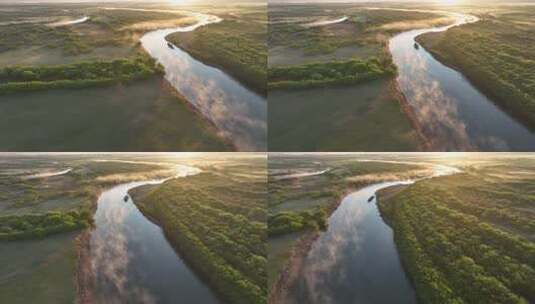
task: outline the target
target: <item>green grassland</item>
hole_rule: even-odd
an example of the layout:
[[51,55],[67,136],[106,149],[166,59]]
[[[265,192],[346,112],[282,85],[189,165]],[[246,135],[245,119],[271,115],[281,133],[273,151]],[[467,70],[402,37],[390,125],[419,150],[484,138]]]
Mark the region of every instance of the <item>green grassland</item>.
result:
[[76,239],[80,232],[77,231],[53,235],[43,239],[30,240],[11,242],[0,242],[0,263],[2,267],[0,271],[0,302],[17,304],[36,303],[52,304],[65,303],[74,303],[76,296],[76,287],[74,277],[77,261]]
[[[344,195],[375,182],[416,177],[421,175],[423,167],[416,165],[384,163],[378,162],[358,162],[358,158],[350,156],[329,156],[323,155],[294,157],[290,155],[270,157],[269,163],[268,212],[269,231],[268,246],[268,285],[270,289],[279,277],[295,251],[302,251],[298,247],[302,240],[309,239],[320,231],[327,228],[327,220],[330,215],[338,206]],[[291,178],[280,178],[284,175],[307,172],[323,171],[327,169],[328,171],[319,175]]]
[[218,14],[224,21],[208,25],[191,32],[177,33],[171,34],[167,39],[200,60],[208,64],[220,67],[254,90],[262,94],[267,94],[266,83],[267,47],[266,43],[267,37],[267,28],[265,8],[249,7],[238,7],[230,13]]
[[278,90],[269,94],[268,121],[269,126],[268,141],[270,151],[372,151],[413,151],[418,149],[420,145],[419,137],[400,108],[391,81],[382,79],[362,85],[351,87],[313,88],[305,90]]
[[[166,168],[158,165],[115,162],[94,162],[92,157],[75,156],[4,157],[0,166],[0,265],[0,303],[74,303],[76,295],[75,279],[77,266],[78,239],[82,231],[93,224],[93,216],[98,195],[102,188],[121,182],[126,176],[138,180],[140,174],[154,173],[160,175],[165,173]],[[67,168],[73,168],[67,174],[43,178],[26,178],[33,173],[65,170]],[[104,157],[114,158],[114,156],[99,156]]]
[[479,88],[482,92],[490,97],[500,106],[531,126],[535,126],[535,61],[535,12],[531,7],[514,6],[516,7],[502,7],[491,13],[482,14],[480,21],[475,23],[453,28],[445,32],[426,34],[417,38],[421,44],[443,62],[459,70]]
[[345,61],[337,61],[326,63],[312,63],[299,66],[283,67],[274,67],[269,69],[269,90],[277,89],[302,88],[322,86],[345,85],[357,84],[395,75],[395,68],[391,61],[386,60],[382,62],[375,58],[364,61],[356,59]]
[[135,203],[142,212],[161,226],[170,242],[185,260],[221,297],[227,303],[267,303],[266,280],[266,216],[265,203],[266,195],[265,160],[253,160],[243,160],[241,166],[206,171],[198,175],[169,181],[158,187],[143,187],[132,191]]
[[[424,144],[400,105],[403,101],[395,85],[396,68],[393,63],[387,47],[390,38],[401,31],[452,22],[450,18],[431,13],[398,11],[385,9],[369,10],[357,4],[317,4],[313,5],[274,5],[269,7],[269,18],[270,24],[268,36],[269,54],[268,85],[270,89],[268,115],[270,128],[268,143],[271,151],[415,151],[423,149]],[[312,27],[306,25],[318,20],[333,20],[347,15],[348,20],[335,24]]]
[[5,116],[0,122],[0,149],[6,151],[183,151],[226,151],[235,149],[218,135],[215,128],[193,113],[186,101],[176,94],[167,82],[158,77],[149,77],[148,79],[126,84],[118,83],[112,86],[71,89],[56,89],[45,92],[40,91],[0,95],[0,110]]
[[[411,27],[411,21],[414,27],[420,27],[422,23],[427,24],[440,24],[448,22],[439,15],[432,13],[401,11],[397,11],[385,9],[368,10],[361,6],[353,4],[319,4],[315,5],[295,5],[291,6],[279,5],[270,6],[269,17],[271,24],[269,30],[269,48],[286,47],[302,50],[304,56],[310,57],[310,61],[315,61],[315,55],[334,53],[341,48],[352,46],[354,51],[353,57],[364,59],[363,52],[359,52],[359,48],[368,48],[375,51],[374,56],[387,55],[382,52],[390,36]],[[349,20],[339,23],[326,26],[311,27],[303,26],[312,21],[337,19],[343,16],[347,16]]]
[[379,193],[379,205],[382,215],[393,229],[395,241],[405,269],[414,284],[419,300],[423,303],[532,303],[535,299],[534,283],[535,279],[535,214],[532,202],[535,196],[534,179],[535,164],[532,160],[518,158],[468,166],[461,174],[420,181],[385,197],[385,192]]

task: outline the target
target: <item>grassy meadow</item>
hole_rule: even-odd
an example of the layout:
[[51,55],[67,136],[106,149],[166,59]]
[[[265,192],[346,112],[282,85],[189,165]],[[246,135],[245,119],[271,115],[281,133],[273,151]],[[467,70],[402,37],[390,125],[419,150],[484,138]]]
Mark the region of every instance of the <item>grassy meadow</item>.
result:
[[421,44],[441,61],[459,70],[464,75],[478,88],[487,95],[501,107],[512,114],[531,127],[535,126],[535,61],[535,12],[532,7],[514,6],[498,6],[494,8],[475,9],[474,13],[481,19],[477,22],[453,28],[445,32],[437,33],[429,33],[416,38]]
[[438,177],[418,182],[405,188],[392,191],[387,189],[379,193],[379,207],[384,218],[394,231],[394,238],[405,269],[414,285],[420,302],[431,303],[532,303],[535,299],[535,290],[532,283],[535,279],[535,212],[533,206],[535,167],[534,157],[497,155],[474,158],[465,165],[462,173],[449,176]]
[[[278,90],[270,93],[270,101],[268,121],[269,125],[268,140],[270,151],[371,151],[412,151],[421,145],[417,132],[413,130],[404,114],[400,109],[391,80],[385,79],[369,82],[364,86],[351,86],[331,88],[316,88],[294,91]],[[388,129],[384,126],[388,120]]]
[[[9,65],[32,66],[62,64],[69,64],[83,61],[124,59],[134,57],[143,52],[138,42],[139,37],[144,33],[162,26],[166,27],[188,24],[194,22],[191,18],[179,13],[112,9],[109,8],[122,8],[153,9],[158,8],[147,4],[131,5],[125,6],[118,3],[113,3],[108,7],[80,3],[78,4],[2,5],[0,29],[0,65],[5,66]],[[89,17],[87,21],[81,23],[61,26],[61,22],[76,20],[85,16]]]
[[128,84],[115,84],[110,86],[75,89],[58,89],[41,92],[18,93],[0,96],[0,111],[6,115],[0,122],[0,149],[10,151],[170,151],[225,151],[233,149],[232,145],[220,138],[214,126],[207,123],[198,116],[193,114],[186,101],[181,100],[170,85],[158,77],[151,77],[147,79]]

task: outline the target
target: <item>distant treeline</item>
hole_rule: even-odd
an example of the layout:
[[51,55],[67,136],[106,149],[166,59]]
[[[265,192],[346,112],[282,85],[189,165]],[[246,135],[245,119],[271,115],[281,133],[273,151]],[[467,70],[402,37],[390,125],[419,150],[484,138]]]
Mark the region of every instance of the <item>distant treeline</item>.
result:
[[7,67],[0,69],[0,94],[48,89],[63,88],[78,88],[108,85],[119,82],[125,82],[147,78],[154,74],[163,72],[163,68],[158,64],[149,56],[139,56],[129,59],[121,59],[110,61],[100,61],[84,62],[66,65],[27,67]]
[[359,83],[381,78],[383,77],[395,75],[396,69],[391,60],[387,58],[380,60],[376,58],[372,58],[367,60],[361,60],[355,59],[344,61],[336,61],[324,63],[314,63],[302,65],[273,67],[268,69],[268,89],[286,89],[299,88],[318,87],[334,85],[347,85]]
[[11,215],[0,217],[0,240],[15,240],[28,239],[43,238],[49,235],[81,229],[89,226],[92,222],[92,214],[87,210],[82,211],[54,212],[49,212],[42,214]]

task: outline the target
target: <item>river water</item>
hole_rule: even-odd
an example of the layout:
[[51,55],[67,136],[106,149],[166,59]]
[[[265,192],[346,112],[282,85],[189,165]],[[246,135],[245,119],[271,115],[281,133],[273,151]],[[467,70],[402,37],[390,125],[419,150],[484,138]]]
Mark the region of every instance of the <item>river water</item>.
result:
[[430,143],[432,151],[523,151],[535,149],[535,134],[531,132],[525,127],[499,108],[490,100],[476,89],[462,74],[434,59],[432,55],[422,47],[417,49],[414,45],[416,37],[424,33],[444,31],[454,26],[479,21],[475,16],[448,13],[456,18],[454,25],[424,29],[413,30],[399,34],[390,40],[389,48],[399,72],[397,81],[401,90],[405,96],[425,136]]
[[165,37],[172,33],[192,31],[202,26],[221,21],[219,17],[195,13],[189,13],[198,19],[197,24],[181,27],[156,30],[146,34],[141,38],[141,42],[146,51],[165,67],[165,77],[177,91],[187,99],[204,117],[213,122],[223,135],[234,143],[240,151],[265,151],[267,144],[267,99],[250,90],[219,69],[209,66],[195,59],[186,52],[173,45],[169,47]]
[[[99,198],[97,210],[94,217],[95,227],[91,232],[89,253],[94,287],[91,291],[97,303],[177,303],[178,298],[183,303],[219,303],[215,296],[184,263],[167,241],[160,227],[148,220],[137,208],[128,194],[129,190],[143,185],[160,184],[168,179],[155,180],[127,183],[116,186],[102,193]],[[178,166],[176,178],[186,178],[186,176],[198,173],[197,168]]]
[[[327,231],[323,232],[313,244],[304,261],[295,286],[292,291],[288,303],[335,303],[339,304],[394,303],[416,303],[416,294],[402,267],[393,238],[393,231],[383,220],[376,204],[376,192],[387,187],[412,184],[415,180],[384,182],[371,185],[346,196],[333,214],[329,218]],[[432,176],[448,175],[460,172],[457,168],[439,165],[433,168]]]

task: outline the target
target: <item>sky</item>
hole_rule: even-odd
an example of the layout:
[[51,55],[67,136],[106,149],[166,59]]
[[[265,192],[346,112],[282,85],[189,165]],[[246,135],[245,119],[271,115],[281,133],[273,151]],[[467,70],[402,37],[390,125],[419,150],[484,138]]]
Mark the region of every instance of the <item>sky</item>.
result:
[[[350,3],[351,2],[401,2],[441,2],[441,0],[0,0],[0,4],[11,3],[59,3],[104,2],[137,2],[141,3],[143,2],[162,3],[185,4],[207,3],[211,4],[215,4],[222,3],[220,4],[239,3],[267,3],[265,2],[274,3],[298,3],[305,2],[309,3],[342,2]],[[535,0],[466,0],[462,2],[495,3],[535,3]]]
[[[429,2],[438,3],[445,2],[442,0],[268,0],[269,3],[305,3],[303,2],[310,3],[325,3],[329,2],[334,3],[340,3],[363,2],[369,3],[378,2],[395,2],[399,3],[408,2]],[[474,0],[463,0],[458,2],[467,3],[527,3],[531,3],[535,4],[535,0]]]
[[215,4],[220,3],[224,4],[235,3],[251,2],[258,3],[265,3],[267,0],[0,0],[0,4],[9,3],[72,3],[79,3],[98,2],[102,3],[107,2],[136,2],[141,3],[145,2],[160,3],[171,3],[178,4],[182,3],[186,4],[197,3],[206,3]]

